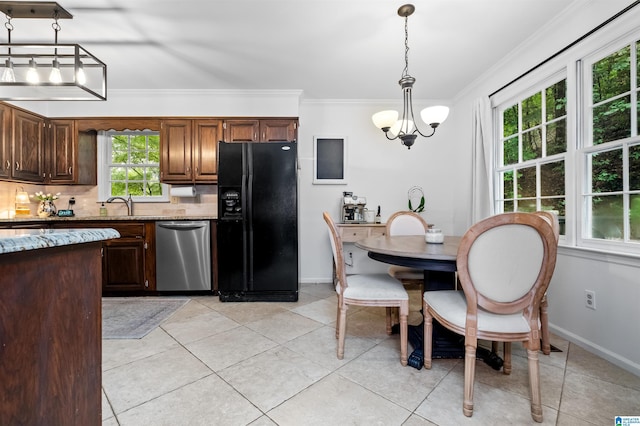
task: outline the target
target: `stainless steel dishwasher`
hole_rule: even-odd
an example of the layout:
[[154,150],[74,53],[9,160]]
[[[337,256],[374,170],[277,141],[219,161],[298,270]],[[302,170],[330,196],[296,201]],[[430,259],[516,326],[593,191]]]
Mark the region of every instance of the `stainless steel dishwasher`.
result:
[[210,227],[209,221],[158,221],[156,225],[156,291],[198,291],[211,290],[212,286]]

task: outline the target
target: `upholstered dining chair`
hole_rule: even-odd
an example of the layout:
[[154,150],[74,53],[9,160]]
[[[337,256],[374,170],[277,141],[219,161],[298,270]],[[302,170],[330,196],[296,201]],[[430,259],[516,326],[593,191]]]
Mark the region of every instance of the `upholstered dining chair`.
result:
[[[424,219],[416,213],[411,211],[398,211],[391,215],[386,224],[386,235],[425,235],[428,225]],[[388,270],[389,275],[399,280],[405,285],[418,285],[422,291],[424,278],[424,272],[423,270],[395,265],[391,265]]]
[[347,276],[344,266],[343,244],[334,221],[328,213],[324,211],[323,216],[328,228],[337,278],[336,291],[338,299],[336,327],[336,336],[338,340],[337,359],[343,359],[344,355],[347,314],[349,305],[360,306],[374,306],[399,309],[400,329],[400,361],[403,366],[407,366],[408,331],[407,316],[408,318],[409,304],[408,293],[400,282],[386,274],[352,274]]
[[[388,274],[401,282],[407,290],[417,290],[420,296],[417,299],[417,306],[410,302],[410,310],[411,321],[418,323],[422,323],[422,316],[419,312],[421,303],[420,302],[424,289],[424,271],[420,269],[396,265],[391,265],[388,269]],[[427,222],[417,213],[410,211],[397,211],[390,216],[386,223],[385,230],[386,235],[425,235],[428,228]],[[388,307],[387,312],[389,331],[392,324],[396,324],[398,319],[397,310]],[[416,311],[411,313],[411,309]]]
[[[548,297],[546,291],[541,301],[540,308],[541,347],[541,351],[548,356],[551,352],[551,348],[548,324]],[[559,220],[557,214],[547,211],[536,211],[535,213],[543,218],[552,227],[557,245],[559,238]],[[493,352],[498,352],[498,347],[497,342],[494,341],[492,347]]]
[[433,319],[454,332],[465,336],[465,362],[463,412],[467,417],[473,415],[473,391],[476,359],[477,339],[484,339],[504,342],[504,373],[509,375],[511,368],[511,342],[522,341],[527,351],[532,418],[537,422],[542,422],[542,413],[538,354],[540,347],[540,305],[555,267],[557,246],[553,228],[541,216],[531,213],[504,213],[483,220],[473,225],[462,237],[457,254],[458,279],[464,291],[446,290],[425,292],[423,298],[425,351],[424,356],[424,367],[431,368],[431,362]]

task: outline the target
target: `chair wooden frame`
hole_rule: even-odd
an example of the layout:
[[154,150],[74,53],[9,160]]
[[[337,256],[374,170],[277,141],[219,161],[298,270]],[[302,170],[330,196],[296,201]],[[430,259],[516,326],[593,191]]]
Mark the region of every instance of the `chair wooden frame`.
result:
[[[390,216],[386,223],[385,230],[385,235],[424,235],[429,227],[426,221],[418,214],[412,211],[397,211]],[[392,277],[402,282],[406,289],[417,288],[421,296],[424,291],[424,271],[419,269],[397,265],[393,265],[388,268],[388,274]],[[416,223],[416,228],[422,228],[420,233],[410,232],[403,230],[397,230],[398,221],[408,218]],[[398,317],[396,310],[388,307],[387,312],[389,331],[391,330],[391,324],[397,323]]]
[[[521,341],[527,349],[532,418],[538,422],[542,422],[542,412],[539,373],[538,353],[540,349],[540,306],[555,267],[557,248],[557,242],[553,229],[546,220],[539,215],[530,213],[505,213],[488,218],[473,225],[464,235],[459,246],[457,258],[458,278],[464,292],[464,297],[454,290],[426,292],[423,299],[425,355],[423,364],[427,369],[431,368],[432,336],[434,318],[447,328],[465,337],[465,372],[463,412],[467,417],[473,414],[473,387],[475,371],[477,340],[482,339],[504,342],[504,373],[509,374],[511,370],[511,342]],[[478,291],[472,277],[471,269],[475,268],[474,264],[470,264],[470,252],[476,242],[486,232],[505,225],[522,225],[535,229],[541,240],[540,268],[529,269],[537,274],[535,280],[526,293],[514,300],[495,300]],[[451,305],[448,310],[436,311],[429,303],[430,299],[432,304],[447,294],[463,300],[458,307],[462,310],[466,308],[464,326],[454,323]],[[510,332],[487,329],[477,320],[485,315],[488,311],[498,321],[518,319],[526,321],[526,325]]]
[[[400,329],[400,361],[403,366],[407,366],[408,350],[408,326],[407,319],[409,311],[409,303],[408,294],[400,282],[385,274],[359,274],[346,276],[344,261],[343,247],[340,235],[330,215],[324,211],[323,217],[328,226],[336,272],[337,281],[336,290],[338,300],[336,324],[336,338],[338,339],[337,358],[343,360],[345,343],[347,312],[349,305],[360,306],[374,306],[399,309]],[[353,286],[358,285],[356,293],[358,297],[349,297],[349,280]],[[371,293],[367,292],[367,282],[371,282]],[[374,285],[378,286],[377,290]]]
[[[546,355],[550,355],[551,350],[550,338],[548,324],[548,305],[547,294],[546,291],[541,301],[540,310],[541,338],[541,344],[542,352]],[[539,211],[534,214],[537,214],[547,221],[552,227],[557,245],[559,238],[559,220],[556,214],[546,211]]]

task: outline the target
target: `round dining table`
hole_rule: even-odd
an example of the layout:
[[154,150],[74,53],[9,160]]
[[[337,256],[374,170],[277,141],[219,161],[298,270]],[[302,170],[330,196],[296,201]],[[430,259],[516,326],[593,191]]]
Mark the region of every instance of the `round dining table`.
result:
[[[424,291],[443,290],[450,290],[456,288],[456,262],[458,247],[462,238],[457,236],[445,236],[443,243],[427,243],[424,236],[392,236],[385,235],[365,238],[354,243],[357,247],[367,251],[370,258],[385,263],[424,270]],[[464,337],[450,331],[434,321],[432,349],[432,358],[464,358]],[[412,358],[417,353],[422,354],[422,337],[418,345],[414,344],[414,351]],[[417,331],[422,336],[422,325]]]
[[454,289],[456,284],[455,277],[457,252],[461,237],[456,236],[444,236],[444,243],[427,243],[424,236],[415,235],[409,236],[392,236],[385,235],[371,237],[360,240],[355,243],[356,247],[366,250],[371,259],[390,264],[425,270],[425,290],[431,290]]

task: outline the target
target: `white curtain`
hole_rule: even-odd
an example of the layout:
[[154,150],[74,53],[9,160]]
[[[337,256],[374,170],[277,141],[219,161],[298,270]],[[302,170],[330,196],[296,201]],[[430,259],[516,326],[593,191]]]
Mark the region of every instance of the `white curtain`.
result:
[[472,223],[475,223],[494,214],[494,206],[493,202],[494,196],[493,178],[492,174],[493,154],[492,144],[493,138],[492,131],[491,108],[490,100],[485,96],[474,101],[472,115],[472,119],[473,131],[472,135],[473,141],[472,153],[473,157],[472,184]]

